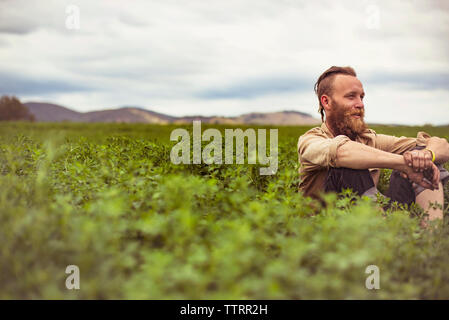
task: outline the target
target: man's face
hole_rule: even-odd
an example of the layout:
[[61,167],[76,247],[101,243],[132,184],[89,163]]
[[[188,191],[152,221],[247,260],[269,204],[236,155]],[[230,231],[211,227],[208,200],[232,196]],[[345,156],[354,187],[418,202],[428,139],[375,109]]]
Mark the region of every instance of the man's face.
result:
[[366,129],[366,125],[364,121],[364,108],[363,99],[365,94],[361,82],[355,77],[347,75],[336,75],[332,85],[333,88],[331,96],[329,99],[330,109],[326,113],[327,121],[335,135],[343,134],[354,140],[357,135],[362,133]]

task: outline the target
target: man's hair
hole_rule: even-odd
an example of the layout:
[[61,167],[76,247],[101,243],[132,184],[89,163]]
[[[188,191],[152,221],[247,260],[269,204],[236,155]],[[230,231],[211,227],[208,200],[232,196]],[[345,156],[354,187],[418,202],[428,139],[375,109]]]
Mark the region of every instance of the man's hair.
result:
[[334,77],[339,74],[348,75],[356,77],[356,73],[353,68],[349,67],[350,66],[344,67],[333,66],[328,69],[320,76],[315,84],[314,89],[318,97],[319,101],[319,107],[318,111],[321,115],[322,120],[324,123],[324,108],[321,102],[321,96],[324,94],[330,96],[332,93],[332,86]]

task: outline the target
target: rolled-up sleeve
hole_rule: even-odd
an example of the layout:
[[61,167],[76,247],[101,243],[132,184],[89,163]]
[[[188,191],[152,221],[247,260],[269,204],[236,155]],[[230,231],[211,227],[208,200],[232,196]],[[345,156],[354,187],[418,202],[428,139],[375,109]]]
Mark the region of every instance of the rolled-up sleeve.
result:
[[325,167],[336,167],[337,151],[338,147],[351,140],[347,136],[341,135],[337,136],[333,138],[329,138],[322,136],[309,134],[305,134],[299,138],[298,143],[298,147],[299,157],[300,161],[306,161],[318,166]]
[[417,146],[427,146],[428,139],[432,138],[431,137],[428,133],[424,132],[418,132],[416,142]]
[[403,137],[398,137],[387,135],[381,134],[377,134],[375,139],[376,141],[376,148],[388,152],[398,154],[402,154],[406,151],[411,150],[417,146],[426,146],[428,140],[431,136],[425,132],[418,132],[417,137],[415,138],[406,137],[402,136]]

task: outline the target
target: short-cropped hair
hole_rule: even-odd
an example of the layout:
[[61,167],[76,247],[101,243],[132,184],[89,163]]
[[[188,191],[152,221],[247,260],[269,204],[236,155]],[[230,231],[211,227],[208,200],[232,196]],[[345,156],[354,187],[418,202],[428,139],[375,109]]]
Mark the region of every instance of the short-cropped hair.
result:
[[356,77],[356,73],[353,68],[348,66],[344,67],[333,66],[328,69],[322,74],[320,76],[315,84],[314,89],[318,97],[319,101],[319,107],[318,111],[321,115],[322,120],[324,123],[324,108],[321,102],[321,96],[325,94],[329,96],[332,94],[332,86],[335,76],[339,74],[348,75]]

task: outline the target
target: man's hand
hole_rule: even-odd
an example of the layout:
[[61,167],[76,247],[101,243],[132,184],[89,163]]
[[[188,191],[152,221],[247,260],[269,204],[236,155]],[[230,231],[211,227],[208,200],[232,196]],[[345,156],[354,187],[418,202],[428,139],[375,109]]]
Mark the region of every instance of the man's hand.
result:
[[415,171],[415,169],[407,164],[405,171],[401,174],[404,178],[408,178],[411,181],[416,183],[424,188],[434,190],[439,188],[440,172],[437,166],[432,162],[430,162],[430,167],[424,170],[423,172]]
[[431,168],[433,163],[432,162],[432,153],[428,150],[423,149],[425,150],[416,150],[408,151],[403,154],[406,164],[413,169],[414,172],[423,172],[426,170]]

